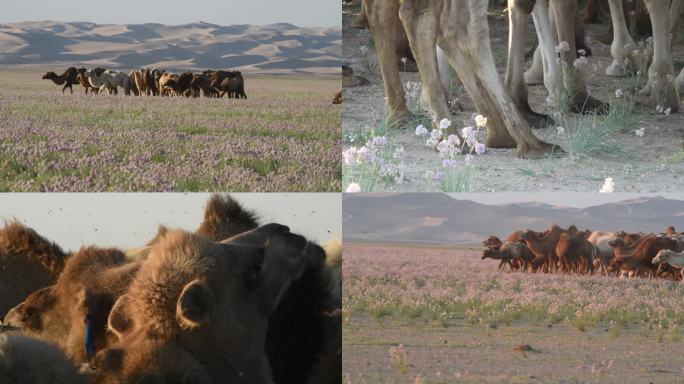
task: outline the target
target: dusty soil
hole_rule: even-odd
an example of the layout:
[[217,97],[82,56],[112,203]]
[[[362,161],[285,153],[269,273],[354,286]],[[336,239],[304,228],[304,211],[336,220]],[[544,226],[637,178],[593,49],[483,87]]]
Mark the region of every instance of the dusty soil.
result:
[[[628,151],[632,156],[609,157],[600,154],[580,159],[569,156],[536,160],[522,160],[515,157],[512,149],[489,149],[485,155],[477,158],[479,174],[474,191],[599,191],[605,177],[612,177],[616,183],[615,191],[629,192],[684,191],[684,163],[681,154],[684,149],[684,114],[660,115],[640,107],[631,125],[612,139]],[[384,95],[380,70],[369,71],[369,65],[364,65],[360,48],[369,42],[370,31],[350,28],[350,24],[359,10],[345,7],[343,11],[343,54],[345,63],[352,66],[356,73],[371,80],[371,85],[345,89],[343,128],[345,148],[364,144],[348,140],[362,131],[369,131],[377,127],[385,114]],[[388,133],[393,143],[404,146],[406,154],[403,160],[407,167],[408,182],[400,184],[378,184],[376,190],[409,191],[425,191],[438,190],[440,186],[424,177],[426,171],[439,169],[441,161],[436,153],[425,149],[423,141],[414,136],[414,126]],[[610,63],[610,48],[595,39],[606,32],[607,25],[586,25],[587,42],[593,53],[584,72],[590,94],[604,101],[619,88],[628,90],[631,79],[612,78],[605,75],[605,69]],[[505,68],[508,30],[507,15],[493,11],[489,16],[490,33],[495,60],[502,76]],[[476,110],[459,83],[456,93],[464,111],[454,115],[452,121],[460,127]],[[531,107],[538,112],[548,112],[544,102],[548,93],[543,86],[531,86],[529,90]],[[565,146],[563,139],[554,125],[534,132],[544,140]],[[684,64],[684,43],[675,46],[674,61],[677,72]],[[418,73],[401,72],[402,82],[419,81]],[[534,28],[530,17],[527,39],[528,49],[534,42]],[[645,136],[637,137],[633,130],[645,127]],[[368,58],[371,63],[376,62],[375,52],[370,48]]]
[[[652,338],[636,333],[627,333],[615,338],[605,329],[601,328],[580,332],[562,324],[551,327],[541,324],[522,324],[494,329],[457,322],[446,327],[436,324],[397,320],[378,321],[369,316],[355,317],[351,324],[345,325],[343,336],[343,375],[349,383],[417,383],[415,377],[420,374],[422,383],[665,383],[677,383],[683,380],[684,359],[681,355],[681,342],[655,343]],[[402,374],[390,364],[389,348],[403,343],[409,365],[407,371]],[[534,350],[526,352],[513,350],[526,343]]]

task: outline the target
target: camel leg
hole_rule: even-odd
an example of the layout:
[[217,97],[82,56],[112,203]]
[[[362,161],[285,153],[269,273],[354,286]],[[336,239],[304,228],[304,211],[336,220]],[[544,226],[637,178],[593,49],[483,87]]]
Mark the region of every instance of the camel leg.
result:
[[[497,119],[502,118],[509,133],[517,143],[517,156],[522,157],[540,157],[554,152],[558,153],[561,149],[552,144],[546,143],[535,137],[528,124],[522,117],[504,88],[495,66],[490,44],[488,23],[486,18],[487,0],[472,0],[467,4],[470,8],[470,20],[459,20],[459,16],[463,17],[463,12],[458,9],[464,6],[456,1],[452,3],[446,2],[446,7],[455,6],[441,15],[441,25],[445,27],[439,38],[438,44],[442,47],[450,58],[452,66],[458,70],[455,52],[461,50],[466,62],[474,71],[478,79],[482,83],[484,92],[489,94],[495,106],[495,114],[491,115]],[[467,25],[466,36],[455,34],[463,31],[462,25]]]
[[[427,95],[429,108],[433,116],[433,127],[438,127],[440,120],[445,119],[452,120],[445,91],[440,80],[436,49],[437,32],[436,27],[437,23],[436,14],[429,12],[432,8],[428,8],[425,12],[415,12],[418,8],[412,8],[413,3],[409,2],[400,8],[400,17],[405,28],[410,45],[414,52],[424,90]],[[454,124],[445,131],[445,135],[457,134],[456,126]]]
[[660,106],[664,109],[670,108],[672,112],[678,111],[679,102],[675,93],[674,86],[674,71],[670,46],[669,29],[669,8],[666,0],[644,0],[645,4],[650,15],[653,26],[653,41],[654,47],[653,61],[650,66],[648,72],[648,81],[645,87],[639,91],[639,96],[646,98],[646,103],[652,107]]
[[397,15],[399,7],[399,3],[393,0],[363,0],[363,6],[367,15],[377,54],[382,74],[388,110],[388,121],[392,125],[405,121],[410,115],[406,103],[405,97],[400,78],[396,50],[396,39]]
[[549,119],[547,115],[537,113],[533,111],[529,104],[528,97],[528,90],[524,80],[524,55],[525,33],[527,25],[528,16],[532,11],[531,6],[535,6],[528,1],[522,0],[508,0],[509,18],[509,26],[508,57],[506,70],[504,84],[518,110],[531,126],[539,128],[546,126]]
[[361,7],[361,11],[359,15],[352,21],[350,26],[353,28],[358,29],[365,29],[369,27],[369,24],[368,19],[362,3]]
[[559,41],[568,43],[570,49],[562,55],[562,59],[565,63],[565,75],[563,80],[566,91],[571,93],[572,97],[570,108],[573,112],[582,113],[589,113],[596,112],[605,113],[608,109],[606,105],[588,94],[585,82],[582,73],[574,68],[573,64],[576,58],[575,29],[575,15],[577,11],[577,0],[552,0],[552,7],[555,17],[558,36]]
[[543,72],[544,84],[549,94],[547,99],[547,103],[555,107],[559,99],[560,71],[555,50],[554,31],[551,27],[551,23],[549,17],[549,11],[548,0],[538,0],[534,6],[532,14],[539,44],[534,58],[539,57],[539,61],[543,67]]
[[670,31],[669,35],[674,39],[674,37],[678,31],[679,26],[684,18],[684,0],[672,0],[669,13],[670,15],[669,21]]
[[611,13],[611,17],[613,29],[613,40],[611,46],[611,55],[613,59],[612,63],[606,68],[606,74],[610,76],[625,76],[627,73],[626,66],[630,65],[632,70],[635,71],[640,67],[640,61],[632,53],[636,45],[630,34],[623,16],[624,13],[622,0],[608,0]]
[[681,72],[680,72],[675,81],[675,89],[676,91],[679,96],[680,100],[684,101],[684,68],[682,68]]

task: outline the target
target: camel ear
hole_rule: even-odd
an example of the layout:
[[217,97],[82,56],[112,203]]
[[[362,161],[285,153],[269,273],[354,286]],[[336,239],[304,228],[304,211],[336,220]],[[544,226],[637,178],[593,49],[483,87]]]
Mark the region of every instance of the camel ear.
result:
[[176,315],[181,327],[192,328],[198,327],[209,322],[214,310],[214,294],[207,284],[198,280],[195,280],[184,287],[178,300],[176,310]]
[[111,309],[108,319],[108,327],[110,331],[116,335],[119,340],[122,339],[123,335],[133,327],[133,320],[128,315],[126,308],[128,305],[129,299],[127,295],[121,295]]

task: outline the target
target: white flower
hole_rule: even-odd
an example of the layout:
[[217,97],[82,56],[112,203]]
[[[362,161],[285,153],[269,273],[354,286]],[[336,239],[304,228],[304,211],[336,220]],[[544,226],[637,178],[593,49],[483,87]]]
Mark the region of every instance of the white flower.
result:
[[659,113],[663,113],[664,111],[664,107],[660,105],[657,105],[656,107],[656,111]]
[[615,184],[612,177],[607,177],[609,178],[606,178],[602,187],[599,193],[613,193]]
[[366,163],[370,164],[374,162],[376,158],[376,156],[374,152],[370,150],[365,146],[363,146],[357,150],[358,157],[356,161],[360,164]]
[[562,133],[563,135],[565,131],[564,127],[560,126],[556,128],[558,129],[557,130],[558,134],[562,135]]
[[671,112],[671,108],[668,107],[664,112],[665,115],[668,116],[669,116]]
[[558,53],[561,53],[569,51],[570,49],[569,43],[566,41],[561,41],[558,46],[555,47],[555,51]]
[[618,99],[622,98],[624,95],[623,91],[621,89],[617,89],[615,92],[615,97]]
[[643,127],[634,131],[637,137],[643,137],[645,133],[645,127]]
[[433,129],[430,135],[432,139],[441,140],[443,136],[441,130],[435,129]]
[[343,154],[343,159],[345,164],[350,166],[355,165],[358,163],[358,152],[356,147],[352,147],[342,152],[344,153]]
[[439,125],[439,129],[446,129],[450,127],[451,126],[451,122],[449,119],[443,118],[445,119],[440,120]]
[[350,183],[346,189],[345,192],[348,193],[357,193],[361,192],[361,188],[359,184],[357,183]]
[[420,126],[416,127],[415,134],[417,136],[425,136],[429,133],[428,132],[427,128],[422,125],[418,125]]
[[384,148],[388,143],[388,139],[384,136],[377,136],[373,138],[370,146],[374,148]]
[[476,154],[481,155],[485,153],[486,149],[485,145],[482,143],[478,143],[475,143],[475,150]]
[[361,54],[366,55],[368,52],[368,47],[364,45],[365,46],[361,46],[360,49]]
[[580,57],[574,60],[573,65],[575,68],[580,69],[588,63],[588,61],[586,57],[584,56],[580,56]]
[[455,146],[460,146],[461,144],[461,142],[458,136],[453,134],[452,134],[448,136],[447,141],[451,144]]
[[584,56],[586,55],[586,51],[584,49],[580,49],[577,51],[579,55]]
[[401,61],[404,65],[405,63],[406,65],[407,59],[406,57],[402,57],[401,60]]
[[481,128],[486,127],[487,122],[487,118],[479,114],[475,117],[476,126]]

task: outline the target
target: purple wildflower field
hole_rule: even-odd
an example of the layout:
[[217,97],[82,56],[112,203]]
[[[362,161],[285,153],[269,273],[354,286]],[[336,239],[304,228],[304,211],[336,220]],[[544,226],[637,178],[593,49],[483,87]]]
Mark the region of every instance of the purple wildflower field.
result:
[[480,260],[479,249],[355,244],[346,243],[344,250],[343,286],[344,335],[343,370],[347,383],[558,382],[674,382],[684,377],[684,359],[671,357],[681,346],[681,327],[684,322],[684,284],[657,279],[620,279],[616,277],[498,272],[496,261]]
[[341,107],[330,103],[341,83],[335,79],[297,78],[246,78],[248,100],[196,98],[141,97],[118,95],[84,95],[81,86],[74,86],[74,95],[60,93],[62,88],[42,79],[40,71],[2,69],[0,77],[0,191],[205,191],[210,190],[239,191],[340,191],[341,175]]

